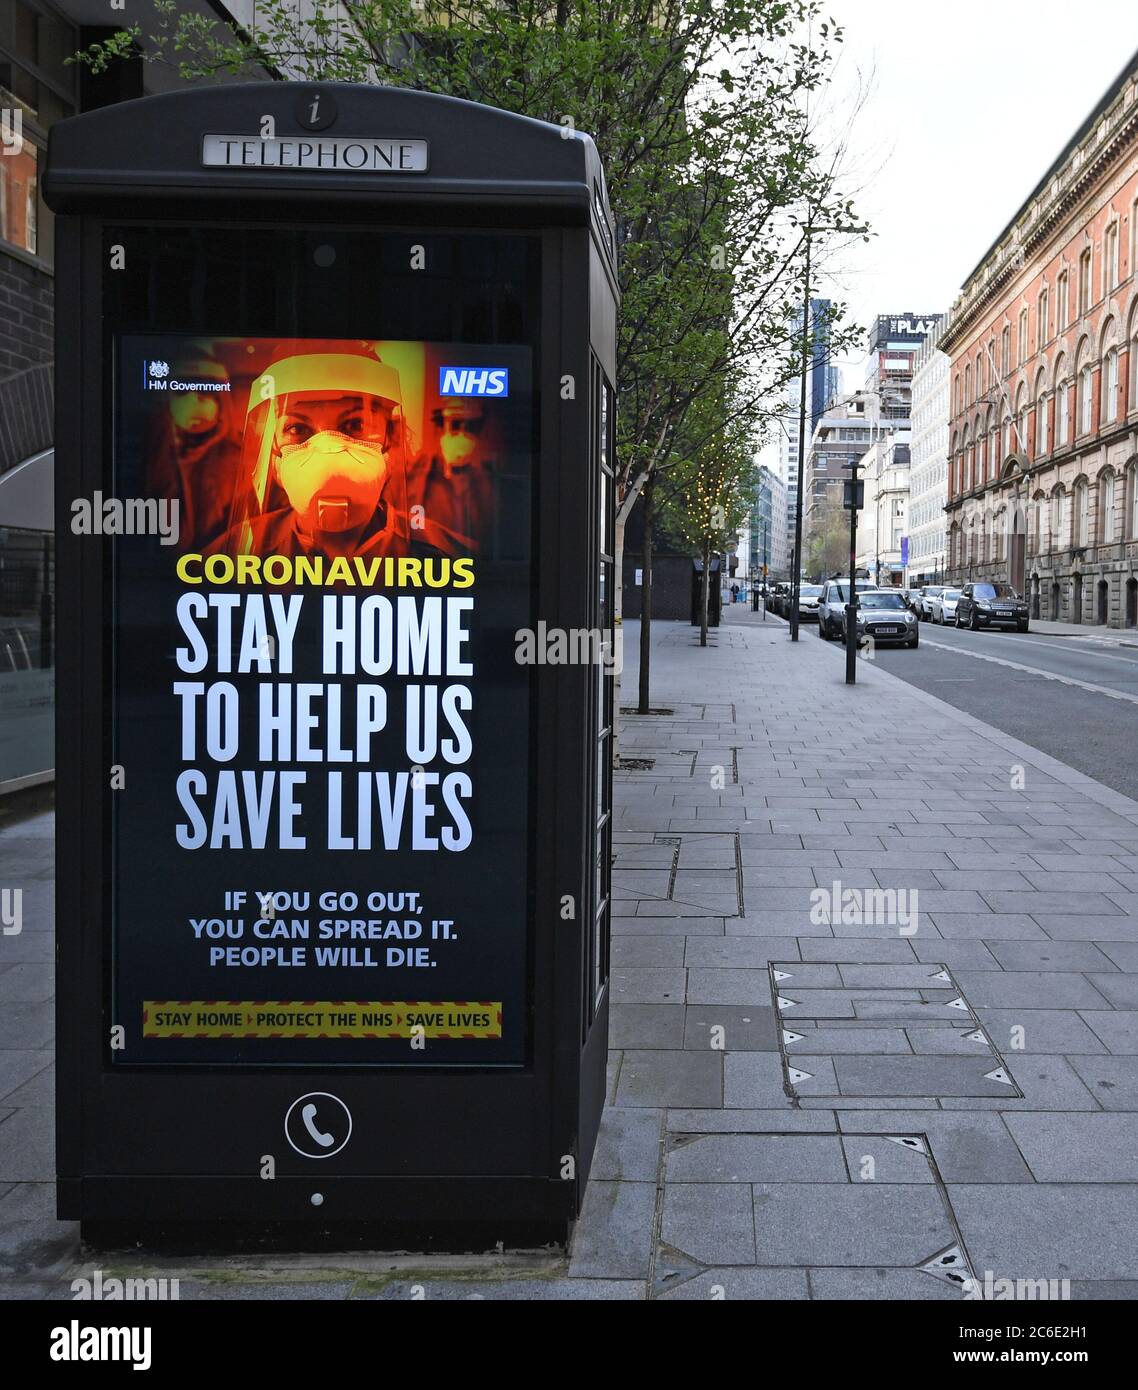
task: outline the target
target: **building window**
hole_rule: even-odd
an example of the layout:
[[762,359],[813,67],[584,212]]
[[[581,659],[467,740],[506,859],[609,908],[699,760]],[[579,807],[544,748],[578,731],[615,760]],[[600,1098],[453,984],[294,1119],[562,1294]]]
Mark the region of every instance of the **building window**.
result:
[[1048,404],[1044,379],[1041,374],[1037,383],[1036,408],[1036,425],[1034,458],[1040,458],[1048,453],[1049,443],[1048,416]]
[[1005,324],[1001,337],[1001,374],[1005,377],[1009,375],[1011,368],[1010,327]]
[[1131,317],[1129,361],[1129,408],[1132,412],[1138,408],[1138,305],[1136,305]]
[[1119,387],[1119,354],[1116,346],[1111,345],[1107,350],[1103,363],[1103,392],[1102,415],[1104,424],[1114,422],[1118,415]]
[[1119,254],[1118,225],[1117,221],[1106,228],[1104,235],[1103,252],[1103,271],[1104,279],[1103,294],[1105,298],[1119,283]]
[[1078,299],[1078,312],[1080,317],[1088,313],[1091,303],[1092,250],[1088,246],[1082,253],[1079,260]]
[[971,404],[972,400],[972,376],[971,365],[965,366],[964,389],[964,400],[966,404]]
[[1039,294],[1037,302],[1037,351],[1041,351],[1048,340],[1047,318],[1048,314],[1048,291],[1045,287]]
[[1048,518],[1049,548],[1053,550],[1058,549],[1061,544],[1062,501],[1062,491],[1056,490],[1051,497]]
[[1130,540],[1138,540],[1138,464],[1134,464],[1129,470],[1130,504]]
[[1028,311],[1025,306],[1020,312],[1018,322],[1017,344],[1018,360],[1020,365],[1027,361],[1028,353]]
[[1102,540],[1104,544],[1112,543],[1116,538],[1115,514],[1116,480],[1113,472],[1108,472],[1102,480],[1101,501],[1102,520],[1101,524]]
[[1074,510],[1075,522],[1075,530],[1073,543],[1075,547],[1086,547],[1089,543],[1089,489],[1085,480],[1080,480],[1075,487],[1074,496],[1075,506]]
[[1066,359],[1061,355],[1056,363],[1055,376],[1055,396],[1056,400],[1055,417],[1056,447],[1064,447],[1069,443],[1070,423],[1070,408],[1069,385],[1066,379]]
[[1090,340],[1084,337],[1078,346],[1076,354],[1075,382],[1076,396],[1076,430],[1080,435],[1089,433],[1093,422],[1093,368],[1091,360]]
[[1070,319],[1069,311],[1070,305],[1069,298],[1069,273],[1065,270],[1060,273],[1057,282],[1057,308],[1056,333],[1061,332],[1066,326]]
[[0,106],[4,111],[6,145],[0,157],[0,243],[41,260],[50,261],[52,250],[51,214],[41,199],[40,182],[48,129],[55,121],[74,114],[77,67],[65,65],[64,59],[78,48],[78,31],[35,0],[8,0],[0,30]]

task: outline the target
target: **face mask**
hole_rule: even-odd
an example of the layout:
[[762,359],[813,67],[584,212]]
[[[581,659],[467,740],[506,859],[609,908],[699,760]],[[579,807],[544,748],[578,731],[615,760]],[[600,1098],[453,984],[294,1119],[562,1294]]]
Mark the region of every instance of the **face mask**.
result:
[[384,451],[377,445],[334,431],[321,431],[300,445],[283,445],[277,467],[278,478],[305,530],[344,531],[363,525],[375,511],[386,474]]
[[462,467],[470,462],[476,447],[476,440],[467,433],[450,434],[446,433],[441,436],[440,447],[443,459],[448,468]]

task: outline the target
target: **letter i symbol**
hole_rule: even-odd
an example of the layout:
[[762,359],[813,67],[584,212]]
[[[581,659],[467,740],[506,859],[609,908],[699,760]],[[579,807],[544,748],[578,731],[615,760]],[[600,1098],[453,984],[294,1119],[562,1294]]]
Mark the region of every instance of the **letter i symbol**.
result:
[[310,111],[309,119],[315,125],[319,118],[319,111],[320,95],[316,94],[313,99]]

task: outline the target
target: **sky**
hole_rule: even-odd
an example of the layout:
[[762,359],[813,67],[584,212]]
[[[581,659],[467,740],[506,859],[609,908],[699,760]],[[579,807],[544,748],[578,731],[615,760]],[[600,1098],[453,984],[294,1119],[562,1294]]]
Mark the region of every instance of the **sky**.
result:
[[[1138,47],[1138,4],[1133,0],[828,0],[824,8],[846,31],[830,97],[834,112],[848,111],[866,80],[871,88],[852,132],[853,182],[862,184],[856,203],[877,234],[872,243],[848,249],[832,289],[849,303],[853,320],[865,326],[880,312],[940,313],[947,310],[969,274]],[[863,359],[843,361],[843,390],[860,386]]]

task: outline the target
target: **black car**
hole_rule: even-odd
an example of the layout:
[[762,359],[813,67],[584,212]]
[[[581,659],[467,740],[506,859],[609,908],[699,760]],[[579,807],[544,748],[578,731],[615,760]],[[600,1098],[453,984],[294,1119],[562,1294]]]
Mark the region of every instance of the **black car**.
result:
[[[875,590],[858,594],[857,625],[857,638],[859,647],[868,636],[876,644],[898,643],[915,649],[919,642],[919,630],[917,620],[900,592]],[[843,610],[840,627],[843,640],[846,634],[846,616]]]
[[1008,627],[1024,633],[1029,630],[1029,611],[1027,602],[1009,585],[997,582],[977,582],[965,584],[956,605],[955,624],[956,628],[967,627],[974,632],[989,627]]

